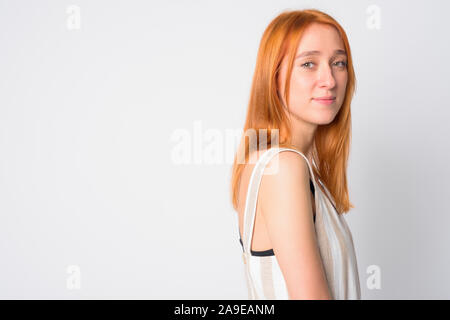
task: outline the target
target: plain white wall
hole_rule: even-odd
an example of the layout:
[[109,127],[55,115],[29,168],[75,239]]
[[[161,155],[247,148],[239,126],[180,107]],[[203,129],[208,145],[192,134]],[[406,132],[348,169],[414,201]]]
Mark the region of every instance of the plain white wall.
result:
[[[178,299],[247,299],[236,215],[230,204],[229,184],[234,134],[242,129],[259,42],[266,25],[285,9],[318,8],[332,15],[343,25],[349,37],[357,78],[357,90],[352,106],[353,133],[348,173],[351,200],[356,206],[346,217],[353,234],[358,260],[363,299],[450,299],[450,278],[449,193],[450,187],[449,114],[449,44],[446,32],[450,27],[447,1],[152,1],[0,1],[0,298],[79,299],[99,298]],[[369,266],[378,266],[381,273],[381,289],[368,289]],[[192,159],[180,165],[178,155],[191,151]],[[216,151],[218,163],[206,163]]]

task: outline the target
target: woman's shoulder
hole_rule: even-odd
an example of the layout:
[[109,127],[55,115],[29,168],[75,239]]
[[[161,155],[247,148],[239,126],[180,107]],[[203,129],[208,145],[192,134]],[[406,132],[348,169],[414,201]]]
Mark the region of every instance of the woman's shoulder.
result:
[[299,154],[295,152],[277,152],[269,159],[267,164],[263,172],[263,177],[267,176],[271,180],[276,183],[276,182],[281,183],[290,182],[294,183],[299,181],[307,181],[309,187],[309,170],[308,165],[305,159]]
[[267,174],[266,172],[269,168],[276,169],[280,164],[285,170],[290,170],[298,168],[307,169],[309,167],[307,158],[303,153],[297,150],[291,148],[275,147],[263,150],[250,152],[247,163],[252,167],[259,162],[262,156],[270,156],[270,160],[266,158],[266,167],[263,174]]
[[310,188],[310,174],[307,162],[305,160],[301,155],[295,152],[277,152],[274,156],[269,159],[267,164],[263,171],[259,191],[263,206],[269,202],[276,202],[295,198],[301,194],[308,195]]
[[279,152],[277,157],[272,158],[265,169],[260,184],[258,199],[262,213],[266,220],[274,225],[281,221],[290,221],[293,223],[306,223],[313,222],[314,213],[311,196],[310,175],[308,164],[302,156],[295,152]]

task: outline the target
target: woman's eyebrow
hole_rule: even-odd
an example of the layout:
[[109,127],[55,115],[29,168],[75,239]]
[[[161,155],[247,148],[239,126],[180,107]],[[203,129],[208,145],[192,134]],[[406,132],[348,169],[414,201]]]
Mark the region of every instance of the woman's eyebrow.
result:
[[[321,52],[316,50],[311,50],[313,51],[306,51],[301,53],[297,55],[295,59],[296,59],[307,56],[316,55],[321,55]],[[346,54],[345,50],[340,49],[336,49],[338,50],[335,50],[333,56],[340,55],[346,55]]]

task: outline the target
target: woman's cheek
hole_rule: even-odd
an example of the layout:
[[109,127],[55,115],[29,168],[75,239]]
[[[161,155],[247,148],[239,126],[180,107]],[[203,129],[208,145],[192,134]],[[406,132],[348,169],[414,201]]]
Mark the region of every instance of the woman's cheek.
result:
[[312,80],[311,80],[306,77],[302,77],[300,78],[296,78],[294,81],[294,87],[296,92],[303,92],[303,93],[311,86],[312,82]]

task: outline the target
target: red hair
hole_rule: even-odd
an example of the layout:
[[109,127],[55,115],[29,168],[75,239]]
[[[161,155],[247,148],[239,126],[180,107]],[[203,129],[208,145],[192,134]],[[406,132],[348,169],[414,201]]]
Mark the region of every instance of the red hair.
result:
[[[330,25],[336,28],[342,39],[347,55],[347,67],[348,77],[345,95],[342,105],[334,120],[326,125],[319,125],[315,133],[312,151],[312,155],[316,168],[313,166],[314,174],[327,188],[332,196],[339,214],[347,212],[354,207],[349,200],[346,171],[347,167],[351,134],[351,114],[350,105],[355,90],[356,82],[349,43],[345,31],[336,20],[327,14],[315,9],[287,11],[280,14],[270,23],[264,32],[259,47],[243,134],[232,166],[231,189],[233,209],[238,210],[238,189],[243,169],[249,158],[249,154],[253,151],[248,139],[248,132],[258,132],[256,145],[260,145],[262,137],[268,148],[271,148],[271,139],[276,135],[278,143],[277,147],[287,147],[299,150],[291,144],[291,128],[289,120],[283,110],[283,104],[277,92],[277,78],[283,58],[287,55],[288,63],[284,96],[289,97],[290,80],[295,56],[300,40],[306,28],[313,23],[318,23]],[[264,131],[264,136],[259,134]]]

